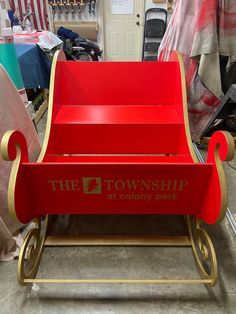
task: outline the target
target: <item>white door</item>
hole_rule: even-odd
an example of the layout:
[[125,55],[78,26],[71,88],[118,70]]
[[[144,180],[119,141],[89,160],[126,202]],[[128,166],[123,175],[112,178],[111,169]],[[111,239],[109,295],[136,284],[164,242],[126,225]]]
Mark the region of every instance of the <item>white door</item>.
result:
[[106,61],[136,61],[141,60],[142,55],[143,33],[144,4],[144,0],[102,0],[103,6],[103,16],[104,38],[104,55]]

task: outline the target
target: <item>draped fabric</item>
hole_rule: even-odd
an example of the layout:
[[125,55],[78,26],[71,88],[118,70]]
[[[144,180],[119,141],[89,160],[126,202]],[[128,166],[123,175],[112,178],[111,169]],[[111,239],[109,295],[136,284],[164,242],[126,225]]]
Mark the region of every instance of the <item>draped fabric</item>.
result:
[[171,50],[178,50],[183,56],[185,68],[188,102],[190,125],[193,140],[197,141],[213,116],[218,110],[223,93],[222,93],[220,69],[220,56],[228,56],[231,61],[235,60],[236,52],[236,0],[176,0],[176,5],[160,47],[159,52],[159,60],[168,60]]
[[16,13],[17,17],[20,17],[20,20],[23,21],[24,15],[27,13],[32,13],[32,14],[29,19],[34,29],[39,30],[48,30],[49,26],[47,16],[47,10],[46,1],[48,0],[9,0],[12,11]]
[[[1,65],[0,66],[0,141],[6,131],[15,129],[21,131],[26,136],[28,147],[30,160],[35,161],[40,151],[40,145],[36,131],[25,106],[20,97],[18,92]],[[19,252],[19,248],[22,242],[20,235],[16,236],[19,230],[22,226],[9,215],[7,203],[7,193],[10,173],[12,165],[12,162],[4,161],[0,155],[0,178],[1,182],[0,187],[0,261],[5,261],[13,259]]]

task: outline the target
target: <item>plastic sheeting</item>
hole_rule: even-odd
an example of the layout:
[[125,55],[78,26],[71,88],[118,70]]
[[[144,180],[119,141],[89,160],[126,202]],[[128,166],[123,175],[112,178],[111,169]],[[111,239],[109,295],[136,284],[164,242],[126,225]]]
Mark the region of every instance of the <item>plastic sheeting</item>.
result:
[[[17,91],[12,82],[1,65],[0,66],[0,140],[5,132],[12,129],[20,130],[26,136],[29,152],[29,158],[31,161],[35,161],[40,151],[40,145],[35,128],[23,103]],[[0,261],[4,261],[12,259],[18,254],[19,247],[22,241],[20,236],[14,237],[21,226],[18,222],[14,221],[10,216],[8,212],[7,201],[7,193],[10,171],[12,166],[12,162],[5,162],[0,155],[0,178],[1,182],[0,187]]]
[[191,131],[193,140],[197,141],[208,124],[211,118],[217,111],[222,96],[219,55],[228,56],[232,58],[236,56],[236,0],[177,0],[175,8],[159,50],[159,60],[168,60],[171,50],[178,50],[183,56],[185,68],[189,113]]

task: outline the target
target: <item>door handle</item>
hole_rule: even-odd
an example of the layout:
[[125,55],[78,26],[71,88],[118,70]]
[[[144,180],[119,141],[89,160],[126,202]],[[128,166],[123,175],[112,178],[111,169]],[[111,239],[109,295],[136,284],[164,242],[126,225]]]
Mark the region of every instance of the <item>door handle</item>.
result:
[[139,20],[138,22],[137,20],[136,25],[139,26],[140,24]]

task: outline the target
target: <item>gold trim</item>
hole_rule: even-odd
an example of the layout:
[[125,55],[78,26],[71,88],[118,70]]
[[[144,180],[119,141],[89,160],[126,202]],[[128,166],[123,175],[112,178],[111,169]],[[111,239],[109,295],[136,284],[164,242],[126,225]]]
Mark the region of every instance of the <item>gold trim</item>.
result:
[[[171,241],[168,237],[151,240],[137,238],[133,239],[129,238],[124,241],[119,239],[115,243],[114,239],[108,239],[109,245],[149,245],[147,246],[158,245],[173,246],[188,246],[191,240],[192,249],[195,256],[198,267],[203,279],[139,279],[135,280],[131,279],[40,279],[33,279],[36,275],[39,266],[43,248],[47,244],[46,237],[46,230],[42,236],[41,223],[39,219],[35,221],[36,227],[30,231],[26,237],[20,253],[18,268],[18,280],[21,285],[32,283],[90,283],[105,284],[103,283],[114,284],[120,283],[127,284],[188,284],[203,283],[212,286],[216,284],[217,278],[217,261],[213,245],[208,234],[200,227],[200,223],[188,217],[187,221],[190,235],[190,240],[185,237],[173,237]],[[54,57],[51,75],[48,118],[45,137],[41,152],[37,162],[42,162],[47,148],[50,132],[53,107],[54,88],[55,80],[56,64],[62,54],[61,52],[57,52]],[[15,143],[16,155],[13,165],[10,177],[8,196],[9,207],[13,210],[13,214],[16,218],[14,199],[14,193],[18,169],[21,161],[21,150],[20,145]],[[184,72],[181,56],[177,53],[179,60],[181,74],[183,105],[184,117],[186,137],[191,155],[194,161],[197,162],[197,158],[193,150],[188,122],[188,118]],[[215,158],[217,169],[219,174],[222,193],[222,207],[227,203],[227,194],[225,178],[220,158],[220,143],[216,143]],[[9,159],[8,149],[9,141],[14,131],[10,131],[5,134],[2,143],[2,153],[5,159]],[[233,155],[234,151],[232,144],[232,139],[230,135],[225,133],[225,138],[229,146],[228,157]],[[103,245],[104,239],[98,238],[96,243],[92,244],[86,238],[78,244],[81,245]],[[59,245],[68,244],[71,240],[66,241],[59,239],[57,243],[50,237],[48,243],[52,245]],[[204,267],[204,263],[210,260],[210,273]],[[77,239],[72,245],[78,245]]]
[[227,131],[220,131],[225,134],[227,144],[228,150],[226,158],[227,161],[229,161],[233,159],[235,152],[235,144],[233,136]]
[[[42,237],[41,225],[41,221],[36,221],[36,228],[30,231],[26,237],[24,244],[21,250],[18,267],[18,280],[21,285],[24,285],[34,283],[56,283],[87,284],[200,284],[206,284],[213,287],[217,281],[217,261],[213,245],[208,234],[200,227],[200,223],[196,221],[194,217],[187,217],[187,222],[189,233],[189,237],[185,236],[173,237],[174,241],[171,241],[172,237],[160,237],[159,243],[157,235],[150,238],[149,246],[162,246],[162,240],[165,239],[165,246],[171,247],[177,243],[182,246],[191,246],[196,260],[199,271],[202,277],[201,279],[194,278],[192,279],[122,279],[118,278],[114,279],[42,279],[35,278],[38,269],[43,248],[48,244],[51,246],[57,245],[67,246],[69,243],[73,246],[91,245],[90,239],[87,243],[88,238],[82,237],[85,242],[81,241],[77,242],[78,238],[77,236],[73,242],[71,237],[61,242],[62,237],[46,237],[47,229]],[[137,244],[137,239],[142,242],[137,245],[148,245],[148,236],[130,236],[126,237],[122,236],[105,236],[105,240],[109,240],[105,244],[110,246],[117,245],[125,246],[127,245],[132,246]],[[95,246],[103,246],[104,237],[92,237],[94,247]],[[204,265],[208,260],[210,263],[210,270],[205,269]],[[47,243],[47,239],[53,239],[52,243]],[[115,238],[116,242],[112,243],[112,237]],[[24,266],[29,264],[29,268]],[[155,238],[155,242],[151,241]]]
[[[220,156],[220,144],[222,143],[217,143],[216,145],[214,154],[215,162],[219,178],[220,183],[221,195],[221,206],[219,218],[217,219],[216,223],[220,223],[224,218],[226,214],[228,201],[228,194],[227,183],[226,179],[225,174]],[[235,151],[235,147],[233,138],[229,132],[225,131],[219,131],[224,134],[226,142],[228,149],[227,155],[224,159],[228,161],[233,159]]]
[[160,246],[187,247],[192,245],[188,236],[99,236],[101,237],[95,236],[63,236],[48,236],[45,240],[45,246],[51,246],[49,247],[60,246],[120,246]]
[[[203,137],[201,138],[200,139],[200,144],[209,144],[211,137]],[[234,145],[236,142],[236,137],[234,136],[232,136],[232,137],[234,141]],[[225,132],[227,132],[226,130]]]
[[64,53],[65,52],[57,50],[54,55],[51,69],[50,82],[49,93],[48,108],[48,112],[46,128],[44,139],[41,151],[39,156],[37,160],[37,162],[42,162],[43,159],[45,155],[48,144],[50,133],[52,120],[53,104],[54,92],[55,82],[55,78],[57,62],[60,61],[66,60],[66,58]]
[[[16,181],[19,167],[21,160],[21,152],[20,145],[18,144],[17,143],[15,147],[16,151],[16,155],[14,160],[12,166],[9,178],[8,189],[7,197],[8,207],[11,216],[14,220],[19,221],[16,214],[15,203],[15,193]],[[4,160],[9,161],[11,160],[8,150],[10,141],[12,136],[15,131],[13,130],[8,130],[4,135],[1,141],[1,153]]]
[[35,277],[40,263],[43,248],[47,231],[48,223],[48,217],[46,217],[45,224],[45,229],[46,230],[42,231],[42,225],[41,218],[34,220],[35,228],[31,229],[26,236],[23,244],[21,248],[18,263],[18,281],[20,285],[24,285],[26,279],[31,279]]
[[[201,228],[200,221],[196,221],[194,217],[188,215],[187,219],[187,223],[191,242],[192,246],[192,250],[198,267],[199,272],[203,279],[207,279],[211,280],[210,286],[214,286],[216,284],[218,275],[217,259],[213,244],[209,236],[205,230]],[[209,263],[208,268],[206,267],[207,262]]]
[[10,130],[6,132],[3,136],[1,142],[1,154],[3,159],[7,161],[10,161],[11,160],[9,155],[8,152],[8,144],[11,137],[14,132],[14,130]]
[[17,154],[16,158],[13,163],[9,179],[8,190],[7,201],[8,199],[8,207],[11,217],[16,220],[19,221],[16,214],[15,203],[15,191],[17,176],[20,164],[21,157],[21,153],[19,145],[17,145],[16,150],[17,150]]
[[44,101],[40,106],[38,110],[37,110],[33,119],[32,119],[35,125],[37,125],[39,121],[44,114],[48,108],[48,100],[44,100]]
[[199,162],[197,157],[193,148],[189,123],[188,108],[186,92],[186,87],[185,72],[183,60],[182,55],[177,51],[175,51],[177,55],[179,63],[181,78],[182,91],[183,109],[184,120],[185,130],[186,137],[189,150],[191,156],[194,162],[197,163]]
[[212,285],[212,280],[210,279],[156,279],[139,279],[135,280],[129,279],[25,279],[23,284],[40,283],[58,283],[69,284],[67,283],[74,284],[205,284]]

